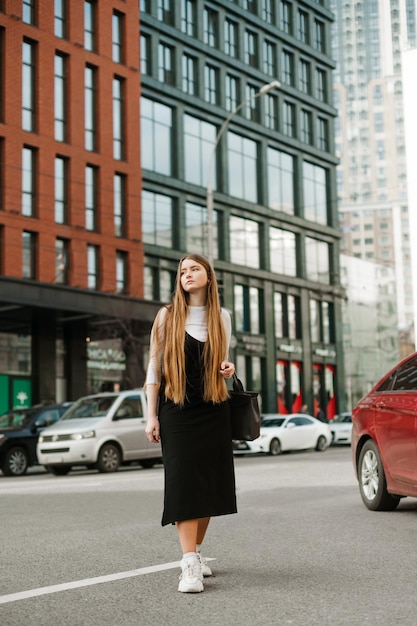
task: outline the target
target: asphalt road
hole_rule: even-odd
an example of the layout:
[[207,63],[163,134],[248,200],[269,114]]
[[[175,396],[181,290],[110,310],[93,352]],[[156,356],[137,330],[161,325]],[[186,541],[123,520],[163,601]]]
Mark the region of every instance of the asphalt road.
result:
[[396,513],[370,513],[362,503],[352,468],[349,447],[334,448],[323,453],[311,452],[289,454],[278,457],[245,457],[236,459],[239,514],[212,520],[204,549],[215,576],[206,580],[204,594],[181,594],[177,592],[180,552],[174,527],[160,527],[163,480],[161,465],[150,470],[132,467],[110,475],[80,471],[61,478],[35,471],[23,478],[0,477],[0,625],[6,626],[107,626],[282,625],[415,625],[417,621],[416,572],[416,540],[417,500],[403,499]]

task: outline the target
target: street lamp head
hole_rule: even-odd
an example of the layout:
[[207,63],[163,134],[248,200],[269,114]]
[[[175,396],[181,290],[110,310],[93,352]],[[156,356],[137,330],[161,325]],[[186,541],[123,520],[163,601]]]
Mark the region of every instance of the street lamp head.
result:
[[277,89],[281,87],[281,83],[276,80],[262,86],[259,91],[260,94],[265,94],[274,89]]

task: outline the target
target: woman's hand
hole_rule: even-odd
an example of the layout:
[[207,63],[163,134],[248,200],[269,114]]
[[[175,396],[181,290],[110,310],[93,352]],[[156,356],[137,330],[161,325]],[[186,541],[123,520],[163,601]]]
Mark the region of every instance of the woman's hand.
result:
[[160,443],[160,426],[159,421],[157,417],[148,417],[147,424],[145,430],[146,435],[149,442],[154,443]]
[[234,373],[235,373],[235,367],[233,363],[231,362],[223,361],[220,366],[220,372],[221,374],[224,378],[228,379],[232,378]]

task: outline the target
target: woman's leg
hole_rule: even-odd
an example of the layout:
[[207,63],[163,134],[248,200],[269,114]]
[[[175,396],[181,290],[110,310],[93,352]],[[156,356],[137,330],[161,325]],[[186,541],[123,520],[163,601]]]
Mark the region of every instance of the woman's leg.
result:
[[197,538],[198,531],[198,527],[199,519],[193,520],[187,520],[176,523],[177,529],[182,550],[183,554],[190,552],[196,552]]
[[196,544],[201,545],[202,544],[208,527],[210,521],[210,517],[205,517],[207,518],[202,518],[198,519],[198,526],[197,539]]

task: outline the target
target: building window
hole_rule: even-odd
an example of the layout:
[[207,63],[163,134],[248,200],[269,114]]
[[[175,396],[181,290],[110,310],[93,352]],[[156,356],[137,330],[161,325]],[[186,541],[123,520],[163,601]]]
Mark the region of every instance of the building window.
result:
[[294,158],[288,154],[269,147],[267,153],[268,196],[268,204],[269,208],[287,213],[293,215],[294,213]]
[[333,304],[328,302],[322,302],[312,299],[310,302],[310,321],[311,339],[313,343],[319,343],[330,344],[334,343],[334,321]]
[[281,71],[282,81],[288,85],[293,86],[294,82],[294,66],[293,68],[294,63],[293,54],[283,49],[281,56],[281,65],[282,63]]
[[256,142],[230,132],[229,131],[227,136],[228,140],[228,149],[229,195],[243,199],[252,202],[258,202],[257,177],[257,146]]
[[84,78],[85,82],[84,89],[84,110],[85,116],[84,120],[85,128],[84,132],[85,144],[85,149],[89,151],[95,151],[97,147],[96,108],[96,69],[90,66],[86,66],[84,72]]
[[143,190],[142,195],[142,231],[144,244],[162,246],[166,248],[172,248],[173,244],[173,201],[171,197]]
[[246,85],[246,115],[247,119],[255,122],[259,122],[259,101],[256,97],[257,92],[257,88],[250,85]]
[[295,105],[288,102],[283,102],[283,116],[282,123],[283,127],[282,130],[284,134],[290,137],[295,137]]
[[325,119],[319,117],[317,120],[317,144],[318,148],[324,151],[328,151],[328,121]]
[[298,39],[305,44],[309,44],[308,29],[308,13],[307,13],[299,9],[298,14]]
[[224,35],[225,45],[225,52],[226,56],[233,58],[238,58],[238,26],[235,22],[225,19],[225,31]]
[[36,234],[28,231],[23,231],[22,236],[22,277],[26,279],[36,279]]
[[212,47],[216,48],[218,43],[218,13],[210,9],[205,8],[203,15],[203,39],[204,43]]
[[296,235],[288,231],[270,226],[269,231],[270,261],[270,268],[272,272],[288,276],[297,276]]
[[327,198],[327,182],[326,169],[308,162],[303,162],[303,185],[304,207],[304,218],[322,224],[328,224]]
[[140,39],[140,70],[142,75],[151,75],[152,70],[151,67],[151,38],[147,35],[141,34]]
[[32,25],[36,25],[35,18],[36,18],[35,11],[36,0],[23,0],[22,11],[22,21],[27,24]]
[[55,157],[54,174],[54,198],[55,220],[56,223],[63,224],[67,223],[67,166],[66,159],[62,157]]
[[89,289],[97,289],[99,281],[99,248],[98,246],[87,244],[87,285]]
[[312,145],[312,116],[311,111],[301,110],[300,115],[300,137],[301,141],[307,144]]
[[113,157],[117,160],[122,160],[124,156],[124,114],[123,116],[124,108],[124,90],[123,79],[115,77],[113,80]]
[[317,50],[321,52],[325,52],[324,37],[324,23],[318,20],[314,20],[314,46]]
[[195,36],[195,24],[196,20],[195,11],[195,0],[181,0],[181,31],[186,34],[193,37]]
[[127,253],[123,251],[116,251],[116,292],[122,294],[128,293],[128,270],[127,272],[128,258]]
[[207,103],[214,104],[218,104],[217,100],[218,86],[217,87],[218,79],[218,70],[212,66],[206,64],[204,73],[205,75],[205,99]]
[[305,240],[306,262],[306,275],[307,279],[316,282],[330,284],[329,258],[329,244],[306,236]]
[[268,23],[271,24],[275,23],[274,22],[274,4],[275,4],[273,0],[262,0],[262,19]]
[[125,237],[125,224],[126,226],[125,215],[126,212],[125,207],[125,176],[120,174],[115,174],[113,178],[113,200],[114,222],[114,233],[116,237]]
[[84,5],[84,46],[86,50],[91,51],[95,51],[96,47],[96,7],[95,0],[85,0]]
[[244,40],[244,47],[245,63],[250,67],[257,67],[257,38],[256,34],[255,34],[250,31],[246,30]]
[[265,113],[265,126],[272,130],[278,130],[278,98],[275,96],[268,93],[264,99]]
[[184,54],[182,58],[182,84],[183,92],[192,95],[196,95],[197,84],[196,79],[196,65],[197,61],[192,57],[186,54]]
[[239,82],[236,77],[230,75],[226,75],[225,91],[226,103],[226,110],[230,112],[234,111],[238,105]]
[[174,85],[173,58],[173,50],[170,46],[163,44],[158,44],[158,80],[163,83],[169,85]]
[[66,38],[66,0],[54,0],[54,33],[56,37],[62,38]]
[[[141,102],[141,149],[142,167],[152,171],[167,175],[171,175],[172,127],[172,109],[169,107],[151,100],[142,97]],[[164,150],[160,151],[160,146],[164,146]]]
[[68,241],[64,239],[57,238],[55,242],[55,284],[68,284],[69,262],[69,248]]
[[[184,128],[185,136],[184,140],[185,154],[185,180],[190,183],[205,187],[207,184],[207,179],[210,159],[213,153],[217,130],[214,125],[189,115],[184,115]],[[214,155],[213,167],[211,172],[212,178],[213,189],[216,189],[216,160]]]
[[[208,237],[207,214],[207,208],[187,202],[185,208],[186,234],[186,244],[185,248],[187,252],[191,252],[203,254],[207,254],[207,241]],[[214,256],[218,259],[218,244],[217,221],[217,214],[215,210],[213,213],[213,230]]]
[[171,0],[158,0],[157,13],[159,20],[167,24],[173,24],[173,17],[171,5]]
[[243,7],[246,11],[255,15],[257,14],[257,0],[244,0]]
[[170,302],[175,286],[176,274],[168,270],[161,269],[159,270],[155,267],[145,266],[144,271],[144,298],[148,300],[158,300],[164,302]]
[[302,325],[301,318],[301,305],[300,298],[294,295],[275,292],[274,295],[274,315],[275,337],[278,338],[301,339],[302,335],[301,332]]
[[326,78],[326,74],[325,70],[316,67],[316,98],[322,102],[326,102],[327,100]]
[[112,60],[116,63],[123,63],[123,38],[124,16],[120,13],[114,10],[112,17]]
[[36,91],[35,78],[35,44],[24,40],[22,50],[22,129],[29,132],[35,130],[35,95]]
[[66,58],[60,54],[56,54],[54,58],[54,136],[56,141],[64,142],[66,139]]
[[291,34],[292,30],[291,11],[291,3],[286,0],[281,0],[280,5],[280,29],[287,34]]
[[245,219],[235,216],[230,216],[230,259],[232,263],[254,268],[260,268],[259,230],[259,224],[252,220]]
[[268,41],[265,41],[263,46],[264,52],[264,73],[272,77],[276,77],[277,74],[276,69],[276,63],[275,59],[276,51],[276,45]]
[[36,169],[35,149],[28,147],[24,147],[22,151],[22,215],[32,217],[36,215],[36,197],[35,193]]
[[302,58],[299,62],[299,88],[302,93],[310,94],[311,89],[310,70],[310,64]]
[[88,231],[95,231],[97,228],[97,193],[98,187],[97,180],[98,176],[96,167],[89,165],[87,165],[85,169],[85,226]]
[[258,334],[264,332],[263,314],[263,291],[255,287],[249,287],[245,285],[235,284],[234,289],[234,309],[235,327],[238,332],[246,332],[254,334]]

